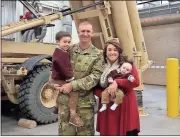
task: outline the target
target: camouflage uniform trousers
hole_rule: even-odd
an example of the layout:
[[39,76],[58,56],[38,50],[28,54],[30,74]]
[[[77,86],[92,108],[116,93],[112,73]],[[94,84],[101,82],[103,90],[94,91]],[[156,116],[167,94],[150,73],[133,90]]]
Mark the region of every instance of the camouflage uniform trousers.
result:
[[84,126],[80,127],[76,127],[73,125],[69,124],[70,114],[69,107],[67,105],[59,104],[58,121],[58,134],[64,136],[76,136],[74,135],[83,136],[94,136],[94,108],[86,108],[88,107],[81,108],[77,108],[77,114],[80,116],[84,123]]

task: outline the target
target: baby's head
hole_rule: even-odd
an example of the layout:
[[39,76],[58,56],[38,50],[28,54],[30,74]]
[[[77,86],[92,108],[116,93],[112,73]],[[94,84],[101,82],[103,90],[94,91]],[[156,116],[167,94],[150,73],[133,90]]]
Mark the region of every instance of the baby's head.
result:
[[60,48],[61,48],[66,51],[67,50],[69,49],[71,41],[71,35],[67,32],[63,31],[59,31],[56,35],[56,42]]
[[120,72],[123,74],[129,74],[132,70],[132,63],[130,62],[124,62],[120,68]]

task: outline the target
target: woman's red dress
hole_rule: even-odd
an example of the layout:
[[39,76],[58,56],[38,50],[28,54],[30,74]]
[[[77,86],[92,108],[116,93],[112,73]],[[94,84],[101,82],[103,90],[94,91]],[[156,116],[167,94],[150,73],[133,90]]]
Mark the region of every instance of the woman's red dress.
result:
[[[97,128],[96,130],[101,133],[99,134],[102,136],[114,135],[119,136],[117,135],[125,136],[128,131],[138,130],[136,131],[140,132],[140,122],[138,109],[138,105],[135,93],[133,89],[134,88],[140,85],[138,73],[135,67],[133,65],[132,72],[132,73],[135,78],[136,79],[132,82],[131,82],[126,79],[117,79],[115,80],[120,88],[122,88],[125,94],[122,104],[121,104],[117,107],[115,111],[111,110],[110,107],[113,103],[114,102],[110,102],[108,105],[108,108],[104,111],[103,112],[99,112],[97,118]],[[95,90],[95,95],[99,97],[101,97],[101,92],[102,94],[103,89],[98,88],[96,89]],[[101,108],[101,99],[99,99],[99,108]]]

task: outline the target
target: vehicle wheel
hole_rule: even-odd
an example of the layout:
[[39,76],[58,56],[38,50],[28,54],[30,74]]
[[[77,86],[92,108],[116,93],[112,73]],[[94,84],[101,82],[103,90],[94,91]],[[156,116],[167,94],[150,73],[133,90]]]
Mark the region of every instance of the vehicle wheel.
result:
[[49,65],[38,65],[32,70],[34,71],[29,72],[29,74],[25,77],[20,86],[19,97],[19,107],[26,117],[36,121],[37,122],[42,124],[46,124],[51,123],[57,121],[57,115],[51,113],[54,111],[56,102],[57,94],[53,89],[48,86],[49,76],[51,68],[51,66]]

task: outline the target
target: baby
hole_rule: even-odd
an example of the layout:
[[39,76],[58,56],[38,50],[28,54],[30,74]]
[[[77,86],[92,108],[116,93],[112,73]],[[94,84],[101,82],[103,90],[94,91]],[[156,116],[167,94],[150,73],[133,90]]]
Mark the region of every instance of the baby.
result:
[[[70,56],[69,49],[71,41],[71,35],[67,32],[61,31],[56,34],[56,40],[57,46],[53,54],[52,59],[52,73],[50,82],[52,86],[54,84],[58,84],[62,85],[66,83],[66,82],[70,82],[74,79],[73,75],[73,71],[72,69]],[[80,118],[77,114],[76,111],[76,109],[78,101],[78,92],[77,92],[74,91],[69,93],[69,103],[68,105],[70,109],[70,118],[69,123],[71,124],[79,127],[84,125],[83,121]],[[58,109],[56,105],[56,108],[54,112],[54,114],[56,114],[58,113]],[[59,92],[58,90],[57,92]],[[58,99],[56,100],[58,101]],[[56,103],[58,104],[58,102]]]
[[[133,75],[131,74],[132,68],[132,62],[124,62],[121,67],[110,72],[108,76],[107,77],[108,82],[109,84],[113,83],[114,79],[119,78],[117,79],[122,78],[120,79],[125,78],[126,78],[131,82],[133,82],[135,79]],[[119,104],[121,104],[123,100],[124,94],[122,90],[118,89],[117,90],[115,93],[115,98],[113,100],[114,104],[110,107],[111,110],[115,110]],[[102,106],[100,110],[99,111],[101,112],[107,109],[107,105],[110,101],[110,99],[108,91],[109,90],[111,89],[107,89],[102,92],[102,101],[101,99]]]

